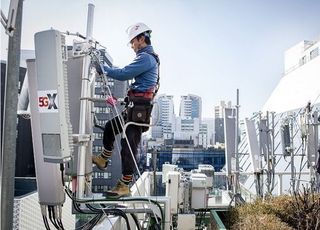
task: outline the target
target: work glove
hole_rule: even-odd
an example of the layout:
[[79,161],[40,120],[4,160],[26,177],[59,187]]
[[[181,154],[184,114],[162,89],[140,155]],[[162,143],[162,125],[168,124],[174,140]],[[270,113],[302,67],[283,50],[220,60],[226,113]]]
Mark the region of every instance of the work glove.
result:
[[101,64],[98,62],[94,62],[94,66],[96,70],[96,72],[100,75],[104,74],[103,73],[103,70]]
[[111,95],[112,96],[107,96],[106,99],[106,103],[108,103],[110,105],[115,106],[117,103],[117,98]]

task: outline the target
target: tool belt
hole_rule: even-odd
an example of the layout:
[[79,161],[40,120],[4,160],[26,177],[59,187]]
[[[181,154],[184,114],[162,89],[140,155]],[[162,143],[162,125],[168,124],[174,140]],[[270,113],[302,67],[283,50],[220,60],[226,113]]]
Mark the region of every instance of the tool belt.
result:
[[[153,106],[152,101],[154,94],[153,92],[137,92],[135,93],[129,90],[128,94],[126,106],[127,112],[127,119],[128,123],[129,121],[146,124],[150,124],[150,119]],[[142,127],[143,132],[147,131],[150,128],[146,127]]]
[[139,98],[144,99],[148,100],[146,99],[152,100],[154,97],[154,93],[153,91],[141,92],[135,92],[131,90],[129,91],[128,92],[128,97],[137,98],[137,99]]

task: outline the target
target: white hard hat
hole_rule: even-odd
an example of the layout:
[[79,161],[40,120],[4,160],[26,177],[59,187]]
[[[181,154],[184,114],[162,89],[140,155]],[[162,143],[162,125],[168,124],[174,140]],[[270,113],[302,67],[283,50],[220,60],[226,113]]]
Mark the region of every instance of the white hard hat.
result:
[[137,23],[131,26],[127,29],[128,38],[128,42],[129,42],[138,35],[142,33],[147,32],[151,33],[152,31],[148,26],[143,23]]

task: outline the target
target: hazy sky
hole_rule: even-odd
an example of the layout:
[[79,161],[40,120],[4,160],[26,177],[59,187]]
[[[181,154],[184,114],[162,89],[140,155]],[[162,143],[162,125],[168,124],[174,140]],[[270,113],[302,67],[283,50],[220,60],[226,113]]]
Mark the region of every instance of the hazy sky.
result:
[[[281,77],[284,69],[283,58],[285,50],[303,40],[320,40],[320,0],[314,0],[176,0],[70,0],[24,0],[22,43],[22,49],[34,49],[33,37],[36,32],[52,28],[63,31],[86,33],[87,4],[92,2],[95,6],[94,19],[94,38],[107,47],[116,65],[123,66],[129,63],[134,57],[134,53],[127,45],[125,29],[134,22],[144,22],[152,28],[152,43],[156,52],[161,56],[161,87],[159,92],[174,96],[176,106],[174,111],[178,114],[180,95],[195,94],[202,97],[203,111],[203,117],[213,117],[213,108],[221,100],[236,102],[236,88],[240,89],[240,117],[248,116],[261,109]],[[1,58],[6,59],[7,38],[1,26]],[[1,9],[7,14],[9,0],[1,0]]]

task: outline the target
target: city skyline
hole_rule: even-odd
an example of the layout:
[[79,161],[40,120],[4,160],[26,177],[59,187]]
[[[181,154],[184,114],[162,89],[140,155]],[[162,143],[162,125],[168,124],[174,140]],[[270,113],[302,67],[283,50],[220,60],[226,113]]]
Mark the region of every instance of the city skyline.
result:
[[212,147],[214,144],[214,118],[202,118],[202,108],[201,97],[193,94],[183,95],[180,98],[179,114],[174,112],[173,95],[159,94],[154,101],[154,109],[152,113],[153,123],[154,124],[151,128],[151,138],[158,141],[157,145],[165,143],[165,140],[192,140],[195,147],[196,146],[201,146],[204,148]]
[[[33,49],[33,39],[34,33],[52,28],[62,31],[78,32],[84,35],[86,30],[87,4],[92,2],[95,6],[94,25],[94,38],[107,47],[116,65],[123,66],[129,63],[135,56],[130,47],[126,46],[127,42],[125,31],[128,26],[139,21],[145,22],[153,29],[152,40],[155,50],[161,56],[161,85],[159,94],[163,93],[174,96],[175,107],[177,107],[181,95],[193,94],[198,95],[202,98],[203,110],[203,117],[213,117],[215,105],[221,100],[230,101],[235,104],[237,87],[240,91],[240,117],[249,116],[261,109],[282,77],[283,71],[284,53],[287,49],[303,40],[318,40],[320,33],[320,2],[315,0],[303,1],[294,0],[274,1],[204,1],[200,3],[194,0],[186,1],[140,1],[139,4],[131,1],[66,1],[58,0],[50,3],[50,8],[46,1],[24,1],[22,38],[21,49]],[[6,59],[7,36],[1,28],[1,59]],[[1,7],[6,14],[9,0],[1,1]]]

